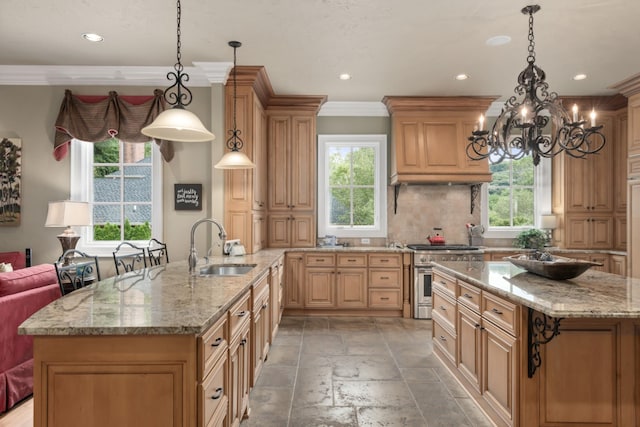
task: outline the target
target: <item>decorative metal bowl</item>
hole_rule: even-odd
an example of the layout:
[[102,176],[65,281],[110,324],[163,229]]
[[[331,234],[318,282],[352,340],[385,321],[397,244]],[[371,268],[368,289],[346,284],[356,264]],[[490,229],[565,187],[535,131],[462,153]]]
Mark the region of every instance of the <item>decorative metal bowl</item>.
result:
[[551,255],[547,253],[536,252],[531,254],[522,254],[502,258],[509,261],[513,264],[531,273],[555,280],[564,280],[574,278],[580,275],[593,266],[602,266],[603,264]]

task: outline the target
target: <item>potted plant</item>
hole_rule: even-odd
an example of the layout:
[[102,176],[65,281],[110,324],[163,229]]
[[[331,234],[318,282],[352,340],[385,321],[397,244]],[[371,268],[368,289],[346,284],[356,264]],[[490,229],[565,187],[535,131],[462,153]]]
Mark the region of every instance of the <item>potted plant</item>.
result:
[[521,232],[517,235],[514,242],[514,246],[525,249],[531,249],[542,250],[547,242],[547,236],[542,230],[533,228]]

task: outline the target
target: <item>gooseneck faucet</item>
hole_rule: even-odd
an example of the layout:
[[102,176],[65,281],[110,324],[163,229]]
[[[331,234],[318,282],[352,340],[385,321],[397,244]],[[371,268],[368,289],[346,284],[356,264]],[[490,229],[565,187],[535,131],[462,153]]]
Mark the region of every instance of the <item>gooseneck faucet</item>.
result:
[[226,239],[227,235],[225,230],[222,224],[218,220],[211,218],[206,218],[198,221],[194,223],[191,229],[190,240],[190,250],[188,258],[189,269],[189,273],[193,274],[195,270],[197,262],[197,253],[195,247],[195,231],[198,226],[202,223],[206,222],[211,223],[217,226],[219,230],[219,234],[218,235],[221,240],[223,249]]

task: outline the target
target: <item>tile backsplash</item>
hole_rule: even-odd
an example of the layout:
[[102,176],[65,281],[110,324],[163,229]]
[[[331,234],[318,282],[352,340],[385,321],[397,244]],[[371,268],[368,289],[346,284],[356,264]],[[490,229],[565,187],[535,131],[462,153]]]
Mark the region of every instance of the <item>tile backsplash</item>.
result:
[[476,198],[474,212],[470,213],[471,205],[471,191],[469,185],[401,185],[397,201],[397,211],[394,215],[394,187],[388,187],[387,202],[388,241],[406,243],[427,243],[426,236],[434,234],[434,227],[442,228],[441,234],[445,239],[447,244],[468,244],[469,240],[465,223],[480,224],[480,195]]

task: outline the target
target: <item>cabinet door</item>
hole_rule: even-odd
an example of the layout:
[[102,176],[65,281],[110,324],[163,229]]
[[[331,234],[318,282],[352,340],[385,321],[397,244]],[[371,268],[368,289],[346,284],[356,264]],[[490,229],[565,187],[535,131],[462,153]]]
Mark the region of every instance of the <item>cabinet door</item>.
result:
[[291,123],[291,137],[289,149],[291,154],[288,167],[290,172],[289,187],[291,208],[295,210],[314,210],[316,197],[316,152],[315,115],[311,116],[293,116]]
[[610,260],[610,273],[626,276],[626,257],[623,255],[611,255]]
[[305,268],[305,308],[335,308],[335,272],[334,268]]
[[615,135],[614,158],[614,167],[613,171],[614,175],[614,208],[617,213],[626,213],[627,205],[627,176],[628,146],[628,121],[627,108],[618,111],[615,118],[616,124]]
[[238,401],[239,405],[238,413],[239,417],[238,421],[241,421],[245,417],[249,404],[250,379],[251,373],[251,356],[250,331],[249,322],[246,322],[241,335],[238,355],[238,359],[240,367],[240,381],[238,389]]
[[291,247],[292,238],[291,237],[291,215],[287,214],[273,214],[268,216],[268,246],[271,247],[278,248]]
[[290,220],[291,233],[290,231],[291,239],[291,247],[316,247],[316,234],[315,215],[311,214],[305,214],[295,213]]
[[424,142],[425,165],[430,171],[437,172],[452,172],[459,171],[461,166],[459,162],[458,142],[459,123],[457,119],[453,118],[443,118],[441,119],[422,123],[422,131]]
[[252,253],[255,253],[266,247],[266,222],[264,213],[260,211],[254,211],[252,214]]
[[256,166],[253,171],[253,210],[262,210],[266,209],[267,191],[267,121],[266,114],[258,98],[254,96],[253,111],[253,161]]
[[614,219],[609,216],[605,217],[594,217],[590,218],[590,222],[591,248],[607,249],[613,247],[614,243],[614,233],[613,229]]
[[[640,278],[640,181],[630,181],[629,188],[629,207],[627,229],[628,227],[627,236],[628,251],[629,275],[632,277]],[[637,131],[640,135],[640,108],[637,108],[638,118],[639,121]],[[640,149],[640,139],[639,137],[637,149]]]
[[609,216],[571,215],[567,215],[565,219],[566,247],[576,249],[607,249],[613,247],[613,218]]
[[498,414],[508,424],[512,426],[516,418],[517,404],[517,398],[516,394],[519,387],[517,366],[518,358],[518,353],[516,344],[517,340],[490,322],[482,321],[482,341],[481,345],[482,351],[482,368],[481,391],[484,399]]
[[367,307],[367,268],[344,268],[337,271],[337,308],[363,308]]
[[424,166],[421,160],[423,158],[422,137],[419,123],[417,119],[399,118],[394,121],[394,140],[396,143],[397,173],[419,173],[423,170]]
[[468,381],[471,387],[478,392],[480,391],[481,353],[481,324],[480,315],[459,304],[458,305],[458,368],[460,372]]
[[304,305],[304,259],[302,253],[289,253],[286,255],[285,272],[284,294],[285,302],[285,308],[302,308]]
[[291,137],[291,117],[288,115],[269,115],[268,144],[268,204],[270,210],[288,210],[290,207],[289,186],[290,157],[289,148]]

